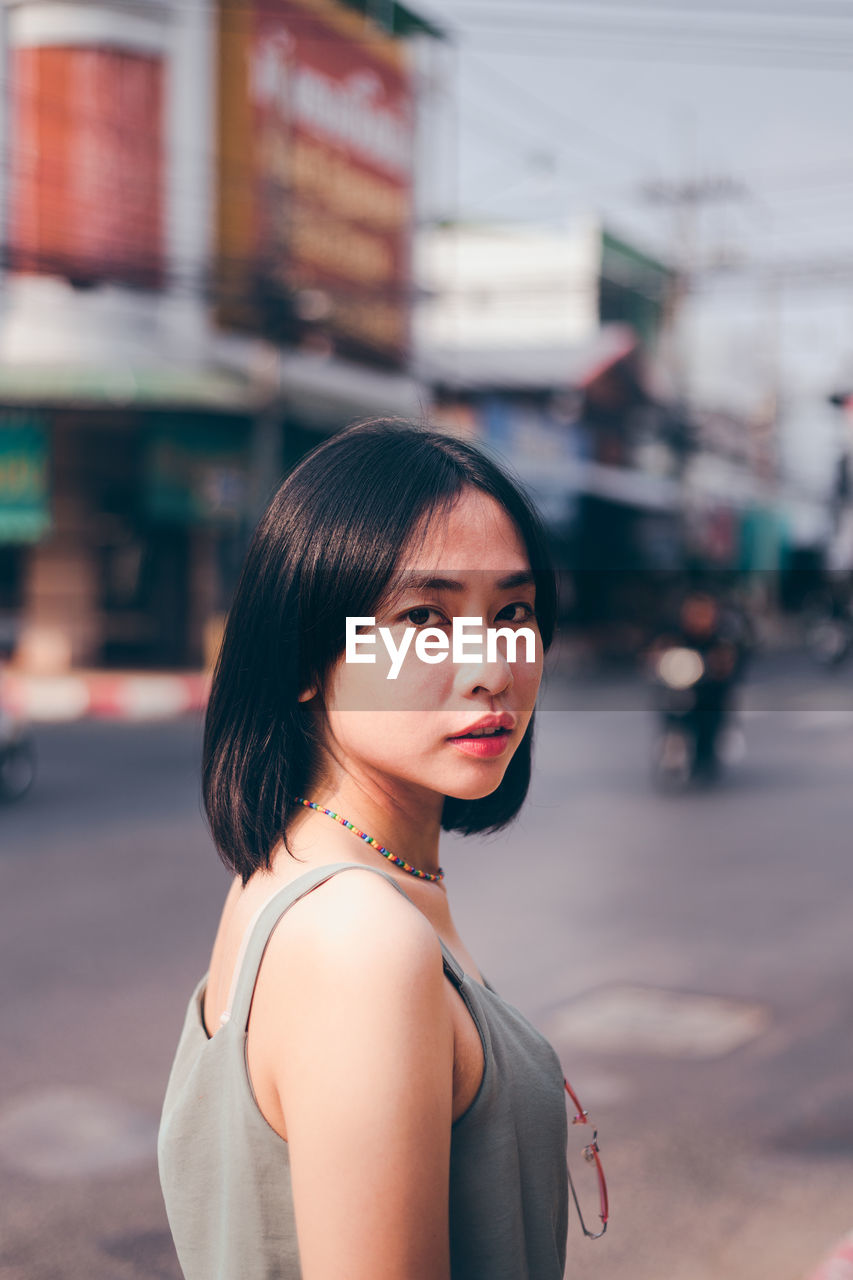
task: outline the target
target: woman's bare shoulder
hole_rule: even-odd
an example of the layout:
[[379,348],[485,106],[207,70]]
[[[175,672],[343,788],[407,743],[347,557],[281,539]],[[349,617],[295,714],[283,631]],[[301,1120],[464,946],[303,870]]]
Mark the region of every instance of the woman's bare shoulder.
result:
[[370,966],[379,957],[422,966],[436,966],[441,975],[441,948],[435,929],[417,907],[382,876],[367,868],[358,867],[335,875],[301,898],[290,908],[273,933],[265,960],[292,972],[291,965],[316,964],[323,966],[341,964]]
[[[396,1062],[414,1072],[435,1071],[438,1078],[452,1082],[453,1029],[438,935],[417,907],[381,877],[364,869],[334,876],[294,904],[279,923],[268,944],[258,975],[250,1023],[250,1067],[259,1089],[269,1100],[273,1126],[286,1096],[293,1105],[319,1085],[317,1058],[346,1064],[350,1080],[370,1081],[377,1067],[377,1059]],[[424,1028],[429,1028],[429,1045],[423,1044]]]
[[276,930],[262,964],[250,1028],[249,1065],[262,1114],[287,1141],[301,1254],[307,1275],[339,1275],[341,1256],[359,1260],[349,1268],[353,1276],[449,1277],[448,1192],[453,1096],[454,1035],[437,934],[418,908],[381,877],[364,869],[337,875],[295,903]]

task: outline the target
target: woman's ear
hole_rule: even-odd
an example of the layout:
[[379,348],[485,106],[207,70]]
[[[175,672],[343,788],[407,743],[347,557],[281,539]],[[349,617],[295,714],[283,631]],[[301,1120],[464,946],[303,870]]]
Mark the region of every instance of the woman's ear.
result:
[[305,702],[310,700],[316,696],[317,691],[316,686],[311,686],[299,693],[297,701],[301,702]]

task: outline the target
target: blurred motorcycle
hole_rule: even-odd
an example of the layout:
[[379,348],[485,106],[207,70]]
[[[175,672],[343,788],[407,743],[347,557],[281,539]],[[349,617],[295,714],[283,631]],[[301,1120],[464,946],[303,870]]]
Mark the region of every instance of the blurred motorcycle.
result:
[[651,649],[650,658],[659,728],[654,747],[653,765],[656,778],[663,786],[682,787],[698,779],[713,780],[722,765],[743,755],[743,735],[731,725],[731,691],[744,669],[745,645],[736,629],[722,615],[717,600],[697,592],[682,603],[680,633],[661,638]]
[[715,727],[699,714],[699,686],[705,675],[705,661],[697,650],[680,646],[673,646],[663,650],[658,656],[654,668],[656,687],[656,705],[660,720],[660,733],[655,745],[653,763],[657,779],[663,783],[685,785],[696,776],[700,759],[714,756]]

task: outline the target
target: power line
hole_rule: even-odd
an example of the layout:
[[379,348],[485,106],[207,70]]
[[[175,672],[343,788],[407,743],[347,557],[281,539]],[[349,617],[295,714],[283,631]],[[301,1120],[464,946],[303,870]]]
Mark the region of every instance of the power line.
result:
[[[490,10],[489,14],[466,13],[462,9],[456,13],[462,29],[468,24],[488,24],[489,29],[522,30],[539,34],[562,33],[604,29],[611,33],[629,31],[644,34],[680,34],[724,37],[728,39],[751,34],[764,35],[769,26],[776,32],[784,19],[775,16],[771,22],[761,21],[742,13],[723,18],[716,14],[695,15],[691,21],[690,14],[682,14],[677,22],[661,14],[651,21],[637,16],[632,10],[630,15],[593,13],[579,13],[574,16],[560,16],[554,19],[509,11],[505,13]],[[846,19],[834,29],[823,24],[817,27],[812,20],[796,19],[783,27],[784,35],[796,37],[802,30],[812,32],[816,38],[831,39],[840,32],[849,38],[852,23]],[[752,30],[743,30],[747,23]]]
[[466,8],[464,4],[454,11],[462,26],[467,21],[544,31],[606,26],[611,32],[615,25],[653,31],[684,30],[695,32],[707,27],[739,36],[745,23],[760,31],[770,25],[775,29],[781,21],[791,33],[796,25],[826,36],[834,34],[833,27],[849,32],[853,16],[853,10],[831,16],[816,10],[801,15],[775,12],[760,13],[746,9],[694,9],[690,8],[643,10],[633,5],[621,5],[619,11],[598,5],[571,10],[535,12],[530,9],[490,7],[488,11]]
[[[130,138],[132,131],[129,124],[119,119],[109,121],[91,110],[75,107],[73,117],[78,125],[96,124],[108,134],[114,134],[114,141],[120,145]],[[216,174],[217,188],[243,188],[251,181],[254,171],[247,161],[226,175]],[[53,117],[67,119],[69,114],[66,103],[41,91],[37,96],[39,110]],[[494,117],[481,116],[479,132],[499,146],[507,144],[505,130],[495,130]],[[533,142],[541,147],[541,130],[532,122],[525,126],[520,118],[510,125],[520,139],[524,133]],[[54,173],[39,175],[40,190],[53,187],[56,191],[56,199],[49,197],[57,208],[62,190],[61,182]],[[113,179],[105,170],[96,177],[102,198],[110,198],[113,193]],[[6,169],[16,175],[27,165],[25,155],[18,161],[13,150],[12,160],[5,161]],[[484,67],[498,80],[498,85],[506,97],[506,87],[514,82],[508,77]],[[365,226],[375,221],[384,226],[384,221],[363,215],[357,220]],[[518,153],[529,159],[530,147],[518,145]],[[465,127],[472,127],[472,116],[466,112]],[[169,188],[175,189],[170,177]],[[537,102],[537,116],[541,115]],[[26,96],[36,96],[28,91]]]
[[479,48],[505,57],[518,55],[567,61],[592,60],[611,62],[616,61],[675,62],[714,66],[726,65],[754,69],[847,73],[853,62],[853,44],[848,52],[833,46],[824,51],[804,50],[802,45],[744,48],[743,44],[712,47],[706,40],[693,44],[662,39],[656,36],[649,40],[641,40],[603,31],[599,33],[566,32],[567,40],[559,43],[552,37],[486,31],[477,36]]
[[[714,4],[701,3],[685,4],[684,0],[651,0],[647,3],[640,3],[636,0],[553,0],[553,4],[547,0],[528,0],[524,13],[536,19],[534,10],[538,8],[549,16],[556,12],[564,15],[579,11],[621,10],[639,18],[656,14],[676,14],[681,18],[720,16],[739,18],[776,20],[780,18],[804,21],[814,19],[843,22],[853,18],[853,8],[848,4],[844,7],[812,0],[800,5],[781,4],[779,0],[769,0],[765,3],[742,3],[738,0],[719,0]],[[455,6],[454,13],[470,11],[478,16],[484,11],[500,15],[502,6],[494,0],[463,0],[463,4]],[[518,7],[504,4],[505,11],[518,15]]]
[[[525,86],[486,63],[482,63],[483,68],[492,79],[498,78],[502,87],[501,99],[502,103],[516,103],[520,95],[530,101],[529,110],[535,109],[537,123],[533,124],[533,115],[528,116],[531,123],[515,129],[518,137],[524,132],[541,146],[541,123],[543,118],[552,119],[567,133],[583,128],[590,134],[589,127],[560,113],[555,115],[552,104],[532,94]],[[480,131],[483,136],[488,135],[497,146],[506,145],[505,125],[498,129],[493,118],[480,115]],[[636,159],[632,149],[603,135],[593,134],[595,141],[609,147],[615,146]],[[114,128],[120,137],[130,127],[119,122],[101,127]],[[235,186],[244,180],[241,176],[230,175],[225,181]],[[530,152],[518,144],[519,154],[529,156]],[[56,102],[56,111],[65,111],[65,104]],[[471,127],[471,116],[466,113],[465,127]],[[811,196],[812,192],[802,191],[800,195]],[[105,194],[109,194],[110,188],[107,180]],[[216,184],[221,184],[222,178],[217,175]],[[246,166],[247,174],[250,167]]]
[[774,43],[767,45],[767,33],[759,29],[736,31],[713,25],[635,22],[630,19],[620,19],[618,23],[595,14],[569,21],[559,19],[553,22],[533,21],[491,14],[475,20],[477,36],[482,34],[532,38],[563,36],[606,35],[609,39],[622,40],[629,38],[639,42],[661,39],[680,41],[709,41],[727,46],[740,45],[746,40],[763,42],[759,47],[785,52],[792,48],[804,49],[817,54],[840,52],[839,41],[843,40],[848,48],[853,44],[853,25],[847,24],[843,33],[818,32],[805,44],[800,32],[774,29],[784,40],[796,39],[796,45]]
[[[467,48],[465,52],[468,63],[492,80],[497,87],[502,103],[512,109],[521,101],[536,110],[540,131],[543,112],[546,119],[563,129],[580,132],[595,145],[618,151],[629,156],[636,163],[644,160],[634,148],[597,130],[586,122],[578,121],[535,93],[526,85],[507,73],[486,62]],[[508,100],[507,93],[512,95]]]

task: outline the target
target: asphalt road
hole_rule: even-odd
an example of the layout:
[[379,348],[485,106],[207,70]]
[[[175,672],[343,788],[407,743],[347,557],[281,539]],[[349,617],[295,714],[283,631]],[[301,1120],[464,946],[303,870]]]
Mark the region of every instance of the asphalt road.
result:
[[[567,1274],[580,1280],[799,1280],[836,1236],[853,1226],[853,859],[853,672],[819,677],[802,664],[783,661],[758,667],[744,701],[745,757],[715,790],[662,798],[648,784],[650,721],[643,689],[632,679],[553,680],[538,715],[537,776],[528,806],[511,831],[483,840],[448,839],[442,858],[459,928],[493,985],[552,1036],[570,1078],[598,1124],[611,1193],[612,1225],[604,1241],[587,1242],[572,1222]],[[29,800],[0,811],[0,1266],[3,1280],[179,1280],[155,1174],[154,1137],[165,1081],[189,992],[205,968],[226,880],[200,818],[197,720],[144,726],[87,722],[38,730],[42,772]],[[574,1157],[578,1181],[589,1171]]]

